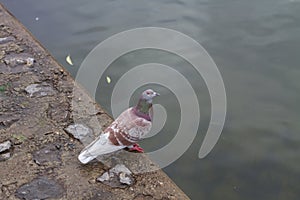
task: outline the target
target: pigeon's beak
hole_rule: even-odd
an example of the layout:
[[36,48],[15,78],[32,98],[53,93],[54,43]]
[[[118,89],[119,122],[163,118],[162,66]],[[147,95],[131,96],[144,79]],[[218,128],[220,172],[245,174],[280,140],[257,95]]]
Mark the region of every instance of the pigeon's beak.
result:
[[156,92],[155,93],[154,95],[156,96],[160,96],[160,94]]

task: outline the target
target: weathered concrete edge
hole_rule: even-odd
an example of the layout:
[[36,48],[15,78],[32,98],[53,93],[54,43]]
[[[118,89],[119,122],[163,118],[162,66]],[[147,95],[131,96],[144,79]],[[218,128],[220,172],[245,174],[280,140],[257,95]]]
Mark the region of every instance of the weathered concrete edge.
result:
[[[89,104],[86,105],[92,105],[98,108],[97,109],[97,110],[101,110],[102,114],[109,118],[110,118],[110,122],[112,120],[110,116],[97,104],[94,101],[82,87],[77,83],[71,77],[70,73],[65,71],[63,67],[59,64],[41,44],[39,41],[37,41],[33,35],[6,9],[0,4],[1,10],[5,11],[9,16],[10,14],[11,19],[7,21],[9,26],[13,27],[14,28],[16,33],[16,37],[21,38],[26,43],[30,43],[31,47],[36,48],[42,51],[48,59],[52,60],[52,64],[56,66],[59,70],[64,71],[64,72],[68,78],[68,81],[73,83],[75,87],[82,91],[82,93],[88,98]],[[164,184],[166,185],[162,187],[170,187],[171,186],[173,190],[177,190],[174,193],[180,199],[188,199],[188,197],[170,180],[167,182],[170,184]],[[164,179],[169,179],[165,173],[160,170],[156,172],[158,177],[161,176],[163,180]],[[144,179],[142,178],[140,179],[146,180],[151,177],[151,175],[149,176],[146,174],[140,176],[145,176],[148,178]],[[167,191],[171,190],[166,188],[166,192]],[[149,159],[145,157],[144,157],[144,159]]]

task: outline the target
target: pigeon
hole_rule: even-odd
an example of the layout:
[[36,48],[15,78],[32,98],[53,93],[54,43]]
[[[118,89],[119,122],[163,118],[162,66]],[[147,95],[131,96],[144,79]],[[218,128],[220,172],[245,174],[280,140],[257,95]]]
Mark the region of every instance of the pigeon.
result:
[[95,158],[101,155],[114,152],[124,148],[128,148],[130,152],[131,151],[143,152],[143,150],[137,143],[141,138],[149,132],[152,126],[153,115],[152,102],[153,98],[160,95],[151,89],[147,89],[142,93],[140,97],[137,105],[129,108],[123,112],[105,129],[103,133],[90,144],[82,150],[78,157],[79,161],[84,164],[88,163]]

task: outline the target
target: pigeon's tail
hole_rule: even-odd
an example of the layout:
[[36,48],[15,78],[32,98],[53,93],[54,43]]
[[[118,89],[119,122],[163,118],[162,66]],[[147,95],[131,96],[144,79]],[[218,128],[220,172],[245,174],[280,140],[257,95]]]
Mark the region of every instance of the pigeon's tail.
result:
[[88,163],[89,162],[99,156],[119,150],[125,147],[126,146],[117,146],[112,144],[108,139],[108,133],[104,133],[106,134],[102,134],[90,144],[82,150],[78,157],[79,161],[84,164]]
[[84,151],[82,151],[78,157],[79,161],[84,164],[88,163],[89,162],[98,156],[92,155],[86,150]]

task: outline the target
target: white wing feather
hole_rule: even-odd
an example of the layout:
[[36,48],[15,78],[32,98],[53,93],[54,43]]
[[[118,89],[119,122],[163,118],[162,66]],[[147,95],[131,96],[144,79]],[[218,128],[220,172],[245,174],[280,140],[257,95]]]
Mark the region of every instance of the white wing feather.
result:
[[109,133],[105,133],[103,134],[102,134],[90,144],[82,150],[78,157],[79,161],[84,164],[85,164],[97,157],[97,156],[109,153],[125,148],[125,146],[118,146],[114,145],[109,141],[108,136],[109,138]]

